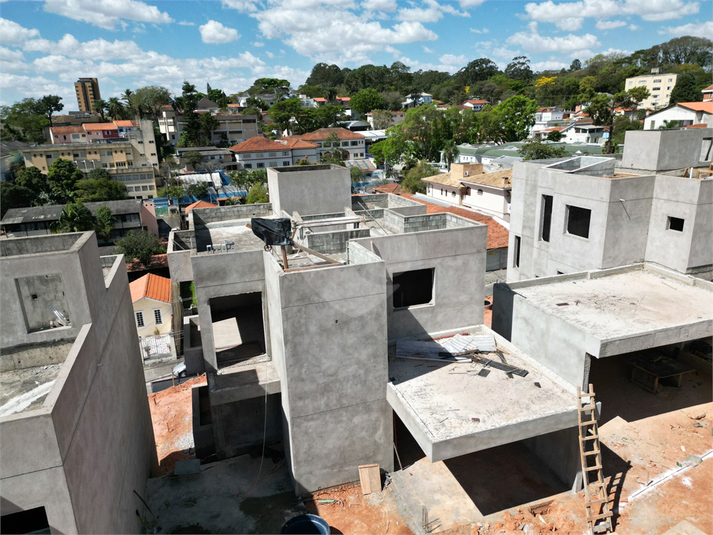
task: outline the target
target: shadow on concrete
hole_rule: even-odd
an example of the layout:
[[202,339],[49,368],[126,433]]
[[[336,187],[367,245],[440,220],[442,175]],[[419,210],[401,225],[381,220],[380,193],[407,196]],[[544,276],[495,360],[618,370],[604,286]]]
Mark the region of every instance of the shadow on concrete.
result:
[[631,468],[631,463],[623,459],[612,450],[605,445],[600,443],[601,453],[602,451],[603,477],[609,479],[606,491],[609,498],[609,503],[610,507],[613,512],[612,521],[613,528],[616,528],[619,517],[619,505],[626,475]]
[[629,380],[631,372],[631,366],[625,362],[626,354],[602,359],[592,358],[589,382],[593,384],[597,399],[602,405],[602,412],[599,422],[600,427],[617,416],[629,422],[706,403],[713,401],[713,393],[710,373],[696,371],[684,375],[680,389],[672,387],[661,387],[658,393],[654,394],[633,383]]
[[541,462],[538,457],[520,441],[454,458],[445,461],[446,465],[476,506],[484,516],[535,501],[538,501],[569,490],[569,486],[560,481],[558,477]]
[[176,451],[175,451],[162,458],[159,463],[159,474],[164,475],[170,474],[173,472],[175,465],[178,461],[187,460],[196,458],[192,448]]

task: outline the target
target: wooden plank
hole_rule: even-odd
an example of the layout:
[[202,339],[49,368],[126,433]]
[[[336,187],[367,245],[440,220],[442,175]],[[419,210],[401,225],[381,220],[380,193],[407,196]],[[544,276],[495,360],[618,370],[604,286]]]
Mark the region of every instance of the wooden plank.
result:
[[361,465],[358,467],[361,485],[363,494],[365,495],[381,491],[381,482],[379,466],[378,464],[370,464],[366,465]]
[[342,264],[342,263],[326,255],[317,252],[307,247],[297,243],[293,243],[293,247],[321,259],[333,264]]

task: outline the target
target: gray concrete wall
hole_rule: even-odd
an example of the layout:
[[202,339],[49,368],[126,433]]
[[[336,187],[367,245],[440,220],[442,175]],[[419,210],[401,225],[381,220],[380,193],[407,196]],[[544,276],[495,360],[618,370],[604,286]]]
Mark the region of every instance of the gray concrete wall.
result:
[[357,465],[375,462],[388,471],[393,468],[391,411],[385,398],[388,379],[385,299],[386,289],[383,261],[294,272],[279,272],[273,257],[265,255],[271,333],[276,368],[281,378],[288,460],[298,494],[358,479]]
[[579,448],[578,429],[574,427],[523,440],[523,443],[549,468],[557,475],[562,482],[570,486],[574,492],[581,490],[581,461]]
[[[386,302],[389,339],[423,336],[429,333],[448,331],[482,323],[483,319],[484,285],[487,226],[476,224],[466,227],[356,240],[352,243],[358,244],[368,251],[372,251],[385,261],[388,288]],[[414,306],[402,309],[393,309],[393,274],[427,268],[435,268],[433,299],[431,304]]]
[[194,228],[217,222],[235,220],[246,219],[254,217],[265,217],[273,214],[273,205],[270,203],[263,204],[237,205],[224,206],[215,208],[204,208],[191,210],[191,214]]
[[333,165],[328,167],[322,165],[298,167],[268,169],[268,184],[271,202],[275,213],[279,214],[283,210],[290,214],[298,211],[303,217],[310,214],[320,214],[332,212],[343,212],[345,207],[351,206],[351,180],[349,170],[343,167]]
[[688,273],[707,273],[708,280],[711,280],[711,271],[713,271],[713,246],[709,243],[713,234],[713,180],[700,181],[700,190],[698,202],[698,207],[693,225],[693,232],[691,240],[691,246],[688,261]]
[[[44,504],[47,482],[54,482],[57,493],[47,504],[49,523],[60,532],[122,533],[137,532],[141,527],[134,512],[137,508],[143,515],[147,513],[132,491],[143,492],[151,471],[156,465],[156,452],[127,277],[123,265],[123,256],[117,256],[106,280],[102,275],[102,269],[93,233],[86,233],[91,237],[75,255],[74,268],[87,297],[87,314],[90,320],[78,327],[79,332],[53,387],[40,409],[0,419],[3,441],[0,463],[2,503],[7,500],[23,510]],[[43,261],[30,254],[35,263],[54,269],[55,256],[51,254]]]
[[347,248],[347,242],[352,239],[368,237],[371,234],[369,228],[361,228],[359,229],[350,229],[331,232],[317,232],[307,235],[307,247],[323,254],[335,254],[344,253]]
[[169,235],[167,251],[167,258],[169,266],[170,277],[173,282],[188,282],[193,281],[193,276],[191,260],[191,256],[196,247],[195,231],[171,231]]
[[662,171],[697,166],[701,161],[701,151],[703,138],[713,138],[713,129],[707,128],[682,130],[651,130],[627,131],[625,137],[625,146],[621,165],[622,169],[635,169],[657,171]]
[[199,315],[183,317],[183,348],[184,362],[186,365],[186,371],[188,375],[196,374],[205,372],[205,365],[201,341],[198,335],[194,337],[191,333],[196,331],[200,324]]
[[211,410],[213,415],[212,426],[216,452],[219,459],[232,457],[246,453],[256,446],[262,446],[264,440],[266,444],[274,444],[282,440],[282,427],[280,393],[266,396],[217,405],[212,403]]

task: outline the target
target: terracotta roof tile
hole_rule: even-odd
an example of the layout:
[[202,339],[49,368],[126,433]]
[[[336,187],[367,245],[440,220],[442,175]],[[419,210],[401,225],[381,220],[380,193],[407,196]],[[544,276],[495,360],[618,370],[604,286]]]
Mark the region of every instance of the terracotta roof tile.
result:
[[85,131],[93,131],[114,130],[118,130],[117,126],[113,123],[83,123],[82,126]]
[[306,141],[323,141],[327,139],[331,133],[335,133],[340,140],[351,140],[364,139],[364,136],[360,134],[344,128],[321,128],[317,130],[300,136],[294,136]]
[[138,126],[137,122],[129,120],[121,120],[117,121],[114,121],[114,125],[118,127],[136,127]]
[[487,242],[486,248],[489,250],[508,247],[509,231],[491,217],[474,212],[466,209],[455,207],[447,207],[428,202],[417,198],[413,195],[409,193],[403,193],[402,196],[423,204],[427,205],[427,213],[451,213],[465,218],[474,221],[488,225]]
[[275,142],[260,136],[256,136],[229,148],[231,152],[241,153],[246,152],[262,152],[284,150],[285,146],[280,143]]
[[702,111],[709,114],[713,114],[713,101],[708,101],[706,102],[679,102],[678,105],[691,110],[696,111]]
[[52,134],[55,135],[63,135],[75,133],[84,133],[85,129],[81,126],[65,126],[61,127],[57,126],[51,128]]
[[169,303],[171,302],[171,283],[170,279],[149,273],[130,283],[130,289],[132,304],[141,299],[146,298]]
[[396,183],[392,183],[383,185],[372,188],[375,193],[384,193],[401,194],[402,192],[400,185]]
[[287,137],[281,138],[276,142],[283,143],[286,148],[293,149],[317,148],[320,147],[316,144],[302,139],[298,136],[289,136]]
[[198,209],[205,208],[214,208],[218,207],[217,205],[201,200],[198,201],[189,205],[185,208],[185,212],[186,216],[191,210],[198,208]]

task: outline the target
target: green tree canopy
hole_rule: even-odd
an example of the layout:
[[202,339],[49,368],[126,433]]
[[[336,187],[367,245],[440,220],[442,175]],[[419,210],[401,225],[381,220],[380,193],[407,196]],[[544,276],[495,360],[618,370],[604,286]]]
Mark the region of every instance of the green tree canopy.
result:
[[26,167],[18,170],[15,179],[15,185],[24,187],[32,191],[35,197],[32,204],[38,206],[48,202],[50,193],[50,186],[47,175],[43,174],[37,167]]
[[72,201],[76,190],[77,182],[83,179],[83,173],[79,170],[74,162],[59,158],[50,165],[47,175],[50,191],[49,195],[52,202],[60,204],[65,204]]
[[62,110],[65,106],[61,103],[62,97],[55,95],[46,95],[37,100],[38,111],[44,114],[47,118],[50,126],[53,125],[52,117],[54,113]]
[[352,184],[357,184],[363,182],[366,178],[365,172],[358,167],[351,167],[350,170],[350,175]]
[[411,193],[426,193],[426,183],[421,180],[424,178],[438,174],[438,170],[428,164],[424,161],[419,161],[417,165],[409,170],[407,172],[401,186]]
[[2,125],[2,131],[1,136],[4,141],[16,141],[40,143],[46,142],[44,132],[45,127],[50,125],[49,121],[47,117],[40,108],[36,99],[31,98],[27,98],[8,106],[0,106],[0,122]]
[[110,241],[112,232],[116,219],[113,215],[109,207],[104,205],[99,207],[97,210],[95,220],[95,226],[94,226],[98,239],[106,242]]
[[147,268],[151,265],[151,260],[153,255],[165,253],[166,249],[159,241],[157,237],[147,231],[141,230],[133,230],[123,238],[117,241],[117,253],[125,255],[125,260],[127,263],[140,264]]
[[605,146],[605,152],[612,155],[616,150],[616,146],[613,141],[615,135],[614,110],[618,107],[628,108],[635,107],[642,101],[649,96],[649,91],[644,87],[637,87],[626,91],[621,91],[612,96],[604,94],[600,94],[594,97],[590,102],[589,107],[585,110],[592,119],[595,125],[605,126],[609,125],[609,137]]
[[669,104],[675,104],[681,102],[696,102],[702,100],[702,96],[700,84],[697,83],[697,78],[695,74],[691,72],[684,72],[678,76],[675,86],[671,93]]
[[86,179],[79,180],[76,184],[74,198],[79,202],[98,202],[127,199],[127,189],[125,185],[110,178],[103,177],[97,178],[91,178],[91,172],[90,177]]
[[380,93],[371,88],[367,88],[361,90],[351,97],[351,101],[350,102],[351,108],[361,115],[363,115],[370,111],[384,108],[384,100]]
[[66,204],[61,213],[58,221],[52,224],[51,229],[52,233],[59,233],[80,232],[94,229],[94,219],[89,209],[80,202]]
[[391,124],[392,118],[392,114],[390,111],[375,109],[372,114],[372,120],[374,129],[379,130],[388,128]]
[[505,142],[519,141],[526,138],[529,133],[529,129],[535,122],[535,114],[538,108],[537,102],[521,95],[516,95],[506,100],[494,108],[491,112],[489,118],[491,122],[492,134],[497,140]]
[[4,180],[0,182],[0,217],[4,217],[8,209],[27,207],[31,206],[34,200],[36,195],[33,191],[26,187],[18,185],[8,181]]
[[248,192],[246,199],[246,204],[266,203],[269,202],[269,197],[267,188],[264,185],[255,183],[251,186]]
[[554,142],[558,142],[562,139],[563,135],[561,132],[562,131],[554,130],[547,134],[547,140],[550,141]]
[[208,194],[208,184],[204,182],[201,182],[192,184],[185,188],[185,194],[189,196],[200,198],[206,197]]
[[566,151],[564,147],[544,143],[539,139],[532,139],[525,142],[522,147],[518,149],[518,151],[523,160],[536,160],[556,158],[560,158],[566,156]]

